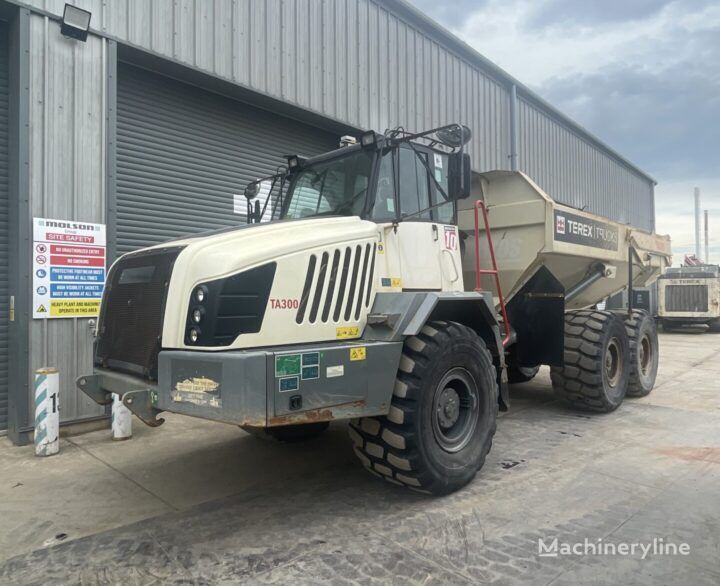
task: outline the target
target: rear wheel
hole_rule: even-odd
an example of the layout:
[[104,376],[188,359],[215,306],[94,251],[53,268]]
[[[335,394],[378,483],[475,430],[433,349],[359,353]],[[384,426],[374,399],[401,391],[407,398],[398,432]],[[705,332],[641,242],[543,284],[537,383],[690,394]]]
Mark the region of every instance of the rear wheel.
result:
[[317,423],[299,424],[268,428],[258,427],[241,426],[242,430],[259,439],[268,440],[274,440],[291,443],[308,440],[317,437],[326,431],[329,425],[329,422],[315,422]]
[[626,316],[624,322],[629,339],[630,357],[630,371],[627,396],[634,397],[640,397],[648,395],[652,391],[656,379],[659,361],[659,344],[655,320],[644,311],[634,310],[631,316]]
[[575,408],[600,412],[610,412],[616,409],[623,401],[627,392],[630,369],[630,353],[628,336],[623,323],[620,318],[610,312],[589,310],[566,311],[565,324],[564,366],[551,368],[551,377],[554,391],[557,396]]
[[368,470],[390,482],[437,495],[451,493],[471,481],[482,466],[490,449],[495,430],[498,407],[498,389],[492,357],[484,343],[473,330],[455,322],[430,322],[418,335],[406,339],[388,416],[364,418],[350,424],[350,433],[357,456]]

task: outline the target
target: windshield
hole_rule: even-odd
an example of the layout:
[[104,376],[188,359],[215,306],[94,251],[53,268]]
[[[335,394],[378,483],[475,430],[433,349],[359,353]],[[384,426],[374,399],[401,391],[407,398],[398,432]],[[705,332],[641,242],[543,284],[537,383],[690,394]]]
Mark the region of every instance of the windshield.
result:
[[361,215],[366,199],[374,156],[374,152],[367,150],[358,150],[347,155],[307,166],[298,172],[294,179],[286,198],[282,218],[295,219],[321,215]]

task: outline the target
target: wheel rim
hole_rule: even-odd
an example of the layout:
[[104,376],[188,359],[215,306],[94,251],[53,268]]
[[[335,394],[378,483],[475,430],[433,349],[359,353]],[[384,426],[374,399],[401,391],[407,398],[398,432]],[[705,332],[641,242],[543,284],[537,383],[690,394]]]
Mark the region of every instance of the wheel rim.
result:
[[433,398],[432,426],[436,441],[446,452],[456,452],[462,450],[470,441],[477,426],[479,407],[479,393],[473,377],[467,370],[458,367],[448,371],[437,386]]
[[621,361],[622,353],[619,342],[617,338],[612,338],[608,344],[605,355],[605,373],[608,384],[612,387],[616,386],[621,377],[622,371],[622,366]]
[[649,337],[646,335],[642,337],[641,343],[638,346],[638,357],[640,370],[643,376],[647,376],[649,373],[654,360],[653,351],[653,346]]

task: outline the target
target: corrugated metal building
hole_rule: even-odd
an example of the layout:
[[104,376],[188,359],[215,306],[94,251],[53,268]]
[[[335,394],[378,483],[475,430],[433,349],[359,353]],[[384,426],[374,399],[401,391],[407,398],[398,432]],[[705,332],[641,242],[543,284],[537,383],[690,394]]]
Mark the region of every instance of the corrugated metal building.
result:
[[0,0],[0,301],[0,430],[7,428],[14,442],[27,442],[31,430],[31,373],[43,364],[61,368],[62,421],[75,422],[105,417],[105,412],[73,389],[75,376],[91,368],[92,333],[87,319],[33,320],[29,299],[31,283],[31,217],[46,217],[108,224],[109,256],[187,233],[234,224],[243,219],[233,212],[233,197],[250,180],[272,171],[286,152],[309,155],[333,148],[341,134],[399,126],[415,131],[459,120],[474,130],[471,152],[475,171],[516,168],[524,170],[559,201],[648,229],[654,225],[654,180],[445,30],[400,0],[76,0],[77,5],[92,12],[91,33],[84,43],[60,35],[63,0]]

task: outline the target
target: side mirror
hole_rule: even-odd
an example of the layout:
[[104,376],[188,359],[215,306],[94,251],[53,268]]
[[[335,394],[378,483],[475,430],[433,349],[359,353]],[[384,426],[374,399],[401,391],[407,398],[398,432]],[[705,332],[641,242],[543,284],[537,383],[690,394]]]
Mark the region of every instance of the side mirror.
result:
[[470,128],[464,125],[454,124],[443,128],[437,131],[435,134],[436,139],[443,144],[452,148],[458,148],[468,143],[472,137],[472,133]]
[[450,154],[448,162],[448,196],[453,200],[465,199],[470,196],[472,179],[470,154],[460,152]]
[[251,200],[256,197],[259,191],[259,184],[256,180],[247,185],[244,191],[244,195],[246,199]]

